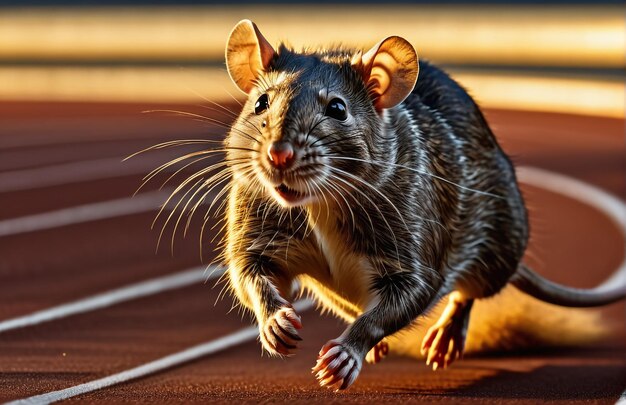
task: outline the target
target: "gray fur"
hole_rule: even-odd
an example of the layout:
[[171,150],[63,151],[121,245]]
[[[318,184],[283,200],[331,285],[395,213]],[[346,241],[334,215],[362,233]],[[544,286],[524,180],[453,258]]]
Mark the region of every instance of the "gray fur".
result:
[[[482,298],[498,292],[515,271],[525,249],[528,232],[526,214],[512,166],[500,148],[476,106],[461,88],[433,65],[421,62],[421,74],[414,92],[402,105],[377,114],[362,80],[350,65],[352,51],[296,53],[282,46],[268,71],[251,95],[226,142],[227,147],[249,148],[258,152],[229,150],[227,160],[251,159],[254,166],[246,181],[234,187],[229,198],[241,208],[228,218],[227,260],[238,276],[258,287],[264,314],[270,314],[281,304],[267,285],[282,286],[281,296],[288,297],[288,287],[300,272],[291,266],[289,259],[329,266],[307,221],[314,213],[331,217],[326,225],[338,233],[350,252],[368,257],[373,270],[368,286],[379,298],[376,307],[368,308],[368,302],[353,303],[366,312],[351,327],[348,336],[359,341],[365,353],[382,338],[409,324],[435,300],[455,289],[463,291],[470,298]],[[296,166],[283,175],[290,184],[302,184],[299,174],[304,173],[327,194],[319,199],[330,208],[322,213],[308,207],[281,208],[269,197],[257,178],[261,175],[277,184],[279,173],[264,161],[263,147],[269,139],[299,142],[303,134],[308,134],[301,157]],[[348,126],[323,116],[325,104],[319,102],[319,92],[336,93],[346,101],[354,122]],[[271,109],[265,116],[255,116],[252,106],[258,97],[269,90]],[[232,286],[242,303],[250,305],[251,300],[240,286]],[[331,186],[326,186],[328,172],[338,177]],[[255,136],[260,142],[241,136],[240,131]],[[284,79],[279,83],[272,82],[279,76]],[[267,121],[267,128],[262,128],[262,119]]]
[[[295,52],[281,45],[267,72],[260,77],[225,143],[234,176],[229,194],[224,257],[228,264],[231,290],[245,307],[254,312],[261,326],[292,299],[294,280],[330,310],[351,323],[339,339],[352,357],[362,359],[381,339],[404,328],[445,295],[457,289],[469,300],[497,294],[516,272],[527,245],[529,231],[526,211],[512,164],[498,144],[478,107],[464,90],[437,67],[421,61],[418,83],[410,96],[398,106],[378,113],[360,75],[353,69],[350,62],[355,51],[347,49]],[[272,167],[267,160],[266,146],[276,139],[296,144],[296,165],[283,172]],[[315,197],[317,202],[289,208],[280,206],[268,190],[283,182]],[[327,101],[319,100],[329,93],[343,99],[352,118],[347,124],[323,116]],[[270,98],[270,110],[258,116],[254,112],[254,102],[266,91]]]

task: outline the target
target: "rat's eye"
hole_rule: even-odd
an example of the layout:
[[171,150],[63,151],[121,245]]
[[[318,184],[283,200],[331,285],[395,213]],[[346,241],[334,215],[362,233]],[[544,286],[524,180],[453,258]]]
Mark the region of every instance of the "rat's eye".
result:
[[328,104],[325,111],[325,115],[338,120],[343,121],[347,119],[347,113],[346,106],[344,101],[338,98],[333,98]]
[[262,94],[259,98],[255,104],[255,114],[259,115],[266,111],[269,107],[269,99],[267,94]]

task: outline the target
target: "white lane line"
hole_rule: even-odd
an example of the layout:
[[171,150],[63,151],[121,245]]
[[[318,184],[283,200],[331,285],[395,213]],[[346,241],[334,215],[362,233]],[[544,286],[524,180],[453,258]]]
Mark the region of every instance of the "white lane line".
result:
[[[551,191],[581,202],[594,208],[603,213],[616,224],[621,231],[624,238],[626,241],[626,204],[616,197],[601,189],[592,185],[568,176],[543,169],[532,167],[517,167],[517,177],[521,182]],[[621,264],[611,277],[601,284],[602,286],[610,288],[626,284],[626,255]],[[623,251],[626,251],[626,243]]]
[[159,166],[161,160],[168,160],[186,154],[195,149],[188,147],[184,149],[156,151],[124,161],[122,157],[105,158],[70,162],[29,169],[14,170],[0,173],[0,193],[25,190],[69,184],[86,181],[97,180],[140,174],[146,174],[151,170]]
[[155,278],[111,290],[81,299],[19,317],[6,320],[0,322],[0,333],[46,322],[108,307],[119,303],[184,287],[194,284],[211,280],[222,275],[226,269],[222,266],[200,266],[170,275]]
[[0,237],[14,235],[29,232],[38,231],[75,224],[152,211],[156,210],[166,199],[170,194],[170,190],[143,193],[131,198],[124,198],[82,205],[43,213],[8,219],[0,221]]
[[[114,385],[150,375],[230,348],[255,339],[259,334],[257,326],[250,326],[208,342],[194,346],[184,350],[122,372],[89,382],[64,389],[9,402],[5,405],[46,404],[67,399]],[[294,303],[294,309],[298,312],[303,312],[312,307],[312,302],[305,300]]]
[[[42,187],[54,186],[92,180],[144,173],[148,169],[145,160],[140,160],[123,162],[121,157],[99,159],[58,164],[39,168],[18,170],[0,173],[0,192],[5,192],[25,190]],[[153,167],[157,166],[152,162]]]

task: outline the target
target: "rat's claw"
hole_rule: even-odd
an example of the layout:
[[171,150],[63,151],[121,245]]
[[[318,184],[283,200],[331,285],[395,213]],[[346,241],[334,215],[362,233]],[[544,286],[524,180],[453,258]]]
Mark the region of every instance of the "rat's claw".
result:
[[451,294],[449,302],[437,323],[428,330],[423,340],[421,348],[421,353],[426,356],[426,365],[432,365],[433,370],[440,368],[446,368],[457,359],[462,357],[465,345],[467,322],[472,300],[463,300],[461,294],[456,292]]
[[360,371],[362,363],[362,359],[357,356],[351,348],[346,345],[339,339],[335,339],[328,342],[322,349],[316,365],[312,370],[318,380],[320,386],[327,387],[336,391],[348,388],[356,379]]
[[297,332],[302,326],[301,319],[291,307],[283,307],[277,311],[274,315],[267,319],[260,327],[260,339],[263,346],[270,354],[287,356],[292,355],[297,346],[298,342],[302,340]]
[[[428,350],[426,363],[428,365],[432,363],[433,371],[445,365],[444,360],[448,351],[449,343],[452,338],[449,327],[434,327],[428,332],[424,341],[425,343],[427,339],[433,343],[427,346],[423,346],[422,350],[427,347]],[[431,338],[432,334],[435,337]]]
[[[321,381],[323,380],[327,380],[331,374],[331,370],[335,370],[339,367],[347,360],[349,360],[349,356],[347,352],[342,352],[329,363],[326,368],[319,370],[316,375],[316,378]],[[322,385],[327,385],[330,383],[328,382]]]

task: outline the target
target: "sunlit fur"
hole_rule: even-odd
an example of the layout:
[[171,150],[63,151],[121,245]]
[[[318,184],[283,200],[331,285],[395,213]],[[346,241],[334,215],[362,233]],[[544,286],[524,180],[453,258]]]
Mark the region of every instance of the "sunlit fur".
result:
[[[359,74],[350,66],[353,50],[295,52],[283,46],[238,113],[209,101],[211,110],[222,112],[235,119],[234,124],[201,115],[178,111],[172,112],[231,129],[222,146],[211,140],[183,140],[163,143],[148,149],[187,145],[206,145],[204,150],[188,153],[158,167],[144,178],[145,183],[178,164],[183,165],[167,178],[164,185],[191,166],[197,170],[178,184],[156,218],[163,222],[159,240],[170,223],[173,241],[180,226],[185,234],[198,207],[204,206],[204,230],[212,213],[223,212],[225,237],[218,260],[228,264],[225,287],[237,297],[236,302],[253,313],[261,325],[298,295],[308,294],[317,300],[320,307],[351,324],[344,335],[362,356],[380,339],[400,330],[392,339],[393,351],[417,355],[424,328],[405,328],[452,290],[462,291],[468,299],[492,296],[504,286],[515,271],[526,244],[528,233],[526,215],[510,162],[502,152],[477,107],[465,91],[440,70],[422,61],[417,87],[404,103],[378,114]],[[595,316],[558,310],[508,293],[474,306],[479,318],[469,329],[468,347],[469,351],[554,343],[577,343],[600,335],[594,332],[572,336],[579,324],[598,326]],[[288,140],[296,146],[296,165],[281,173],[269,165],[267,147],[274,140]],[[530,313],[538,313],[566,328],[570,341],[544,333]],[[348,118],[341,122],[324,115],[327,102],[337,96],[347,104]],[[307,195],[295,203],[284,201],[274,188],[282,183]],[[270,109],[259,116],[254,113],[254,102],[264,93],[269,94]],[[223,161],[205,163],[223,154],[227,155]],[[512,311],[511,296],[522,313]],[[280,354],[264,344],[271,356]]]
[[[224,258],[229,268],[229,285],[239,302],[253,312],[261,325],[292,297],[294,283],[312,295],[322,307],[352,324],[344,334],[358,353],[365,353],[383,337],[400,330],[451,290],[460,290],[469,299],[489,296],[499,291],[515,271],[527,243],[526,215],[510,162],[503,153],[470,96],[442,72],[428,63],[421,63],[418,84],[408,99],[397,107],[378,113],[360,75],[350,64],[354,51],[347,49],[293,51],[281,45],[268,70],[260,76],[225,142],[227,162],[248,162],[230,167],[234,175],[229,190]],[[276,170],[268,160],[267,149],[272,141],[283,140],[293,143],[297,157],[294,166],[285,171]],[[327,102],[337,96],[347,104],[348,119],[342,122],[324,115]],[[307,195],[295,204],[286,203],[273,189],[281,183]],[[256,116],[253,105],[263,93],[269,95],[270,109]]]

